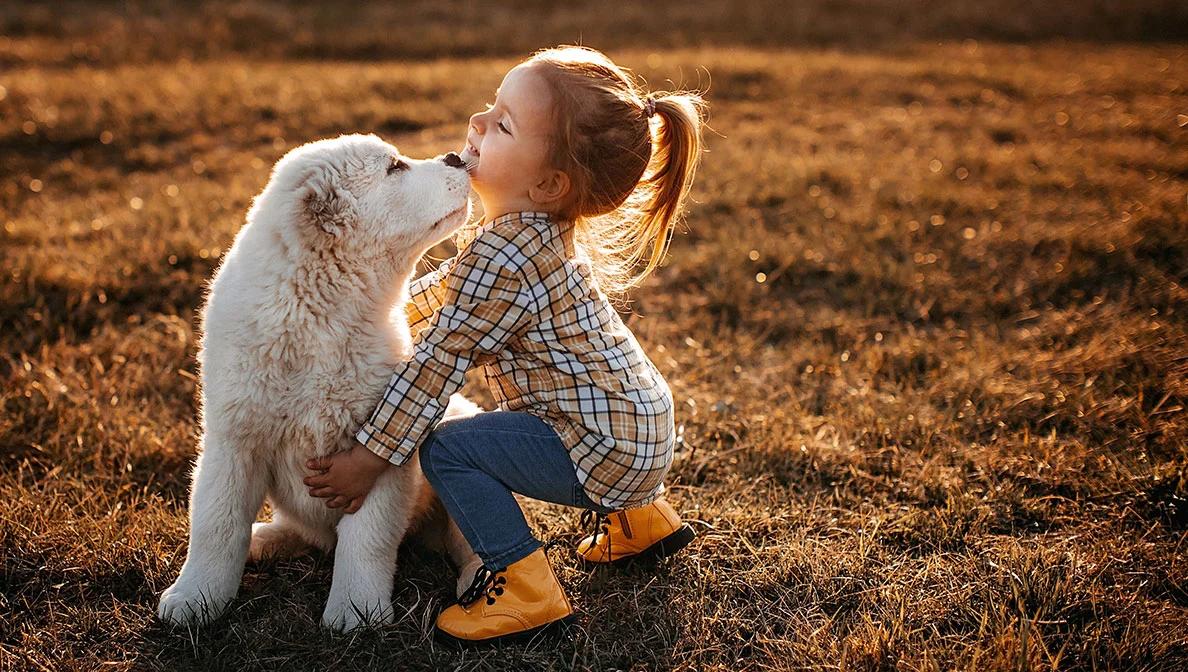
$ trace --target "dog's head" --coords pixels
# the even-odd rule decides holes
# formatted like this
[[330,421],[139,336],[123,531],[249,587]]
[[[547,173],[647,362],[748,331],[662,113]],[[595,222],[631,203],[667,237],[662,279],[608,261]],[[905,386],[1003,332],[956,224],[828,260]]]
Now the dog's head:
[[469,178],[464,165],[456,156],[418,161],[401,155],[397,148],[372,135],[345,135],[337,138],[315,141],[293,149],[278,161],[260,201],[269,202],[283,201],[268,210],[284,212],[286,222],[279,223],[287,242],[301,251],[336,250],[341,255],[360,260],[400,254],[414,259],[455,230],[469,218]]

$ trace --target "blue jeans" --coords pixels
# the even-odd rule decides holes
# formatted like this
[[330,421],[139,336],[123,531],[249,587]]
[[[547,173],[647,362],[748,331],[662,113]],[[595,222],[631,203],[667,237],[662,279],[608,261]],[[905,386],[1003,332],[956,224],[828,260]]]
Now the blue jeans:
[[524,412],[492,411],[465,418],[441,422],[426,438],[419,451],[419,461],[425,475],[461,532],[489,570],[500,570],[530,554],[542,545],[532,534],[513,492],[544,501],[608,513],[614,510],[589,500],[577,478],[574,465],[565,446],[552,428],[539,418]]

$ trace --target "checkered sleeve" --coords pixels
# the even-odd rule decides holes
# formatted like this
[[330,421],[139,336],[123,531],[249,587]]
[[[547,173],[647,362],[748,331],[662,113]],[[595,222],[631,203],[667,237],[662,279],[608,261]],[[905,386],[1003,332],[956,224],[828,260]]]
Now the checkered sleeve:
[[[370,418],[358,432],[355,438],[371,451],[398,465],[405,463],[443,415],[450,396],[463,385],[465,373],[476,360],[502,351],[507,344],[529,327],[537,313],[534,296],[520,266],[511,263],[506,255],[495,253],[477,253],[471,248],[459,255],[445,279],[442,305],[414,340],[412,358],[398,365],[379,403]],[[484,247],[485,252],[497,252],[494,248]]]
[[450,266],[454,263],[456,256],[443,262],[435,269],[419,277],[409,284],[409,299],[405,308],[411,334],[415,337],[420,331],[428,325],[435,312],[442,307],[445,293],[445,282]]

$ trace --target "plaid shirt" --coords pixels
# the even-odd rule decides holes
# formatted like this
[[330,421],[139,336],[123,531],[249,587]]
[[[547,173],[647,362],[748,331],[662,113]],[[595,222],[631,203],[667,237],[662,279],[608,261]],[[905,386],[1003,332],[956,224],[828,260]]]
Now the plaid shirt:
[[455,239],[461,252],[411,284],[407,312],[414,337],[412,358],[398,366],[378,406],[356,437],[370,450],[398,465],[407,461],[443,415],[450,396],[463,385],[466,370],[481,364],[489,389],[502,410],[529,412],[552,427],[566,446],[588,497],[606,506],[621,509],[655,500],[672,460],[675,439],[673,405],[669,386],[591,278],[588,255],[573,243],[572,222],[551,220],[549,213],[521,212],[504,214],[479,229],[464,229]]

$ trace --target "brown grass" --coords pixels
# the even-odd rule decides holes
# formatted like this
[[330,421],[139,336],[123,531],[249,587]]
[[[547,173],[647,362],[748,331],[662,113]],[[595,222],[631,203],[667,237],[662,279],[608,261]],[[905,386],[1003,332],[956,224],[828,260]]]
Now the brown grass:
[[[1178,43],[1006,43],[992,38],[1183,36],[1182,4],[1102,3],[1074,12],[1000,0],[993,14],[965,2],[909,17],[897,3],[801,3],[789,13],[674,9],[678,28],[649,48],[641,16],[623,8],[544,11],[536,31],[506,8],[445,33],[455,2],[376,12],[364,21],[305,3],[282,15],[271,2],[236,8],[256,24],[225,21],[218,12],[152,2],[121,18],[112,4],[60,12],[16,4],[0,11],[0,524],[0,669],[569,669],[1185,669],[1188,665],[1188,413],[1188,222],[1185,195],[1188,178],[1188,56]],[[710,86],[713,134],[685,235],[676,236],[669,263],[637,294],[630,323],[675,390],[684,439],[672,473],[672,500],[701,532],[691,549],[656,569],[585,571],[560,551],[553,560],[584,616],[584,632],[571,643],[457,656],[429,644],[432,617],[449,599],[448,567],[431,552],[410,546],[400,561],[395,599],[407,613],[395,626],[344,638],[318,629],[331,564],[324,556],[251,567],[228,617],[201,631],[170,630],[153,620],[157,596],[175,577],[185,553],[187,470],[195,448],[195,312],[209,278],[274,160],[296,143],[345,131],[375,131],[416,156],[458,147],[466,116],[488,100],[504,71],[531,48],[576,39],[575,30],[653,83]],[[530,506],[543,538],[578,536],[576,511]],[[410,27],[425,27],[415,44],[382,41]],[[855,17],[885,46],[862,49]],[[796,11],[813,13],[815,29],[796,22]],[[934,35],[980,39],[926,42]]]

